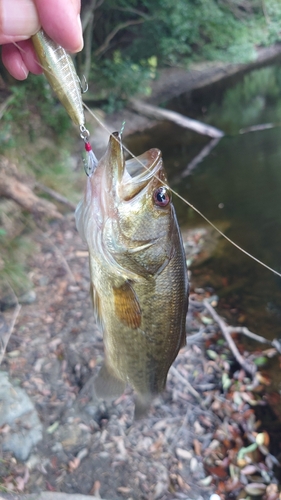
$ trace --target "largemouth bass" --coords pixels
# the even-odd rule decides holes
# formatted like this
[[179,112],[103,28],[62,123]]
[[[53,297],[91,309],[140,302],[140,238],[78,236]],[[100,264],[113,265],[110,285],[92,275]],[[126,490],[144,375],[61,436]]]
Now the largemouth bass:
[[76,222],[80,235],[88,243],[93,303],[97,319],[102,329],[104,338],[105,361],[94,381],[96,395],[103,400],[113,399],[122,394],[128,382],[137,393],[135,415],[139,417],[146,412],[154,395],[164,390],[169,369],[181,347],[185,345],[185,324],[188,302],[188,283],[185,256],[180,233],[163,166],[161,152],[153,148],[137,158],[125,161],[120,137],[117,132],[110,136],[107,150],[92,176],[88,178],[85,196],[76,209]]

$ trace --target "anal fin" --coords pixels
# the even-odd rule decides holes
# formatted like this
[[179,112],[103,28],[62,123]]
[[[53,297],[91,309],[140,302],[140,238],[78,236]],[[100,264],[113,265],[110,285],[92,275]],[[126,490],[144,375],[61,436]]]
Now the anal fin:
[[94,380],[94,387],[96,396],[100,399],[107,401],[111,401],[122,395],[125,389],[126,383],[116,377],[110,372],[105,363],[104,363],[101,368]]

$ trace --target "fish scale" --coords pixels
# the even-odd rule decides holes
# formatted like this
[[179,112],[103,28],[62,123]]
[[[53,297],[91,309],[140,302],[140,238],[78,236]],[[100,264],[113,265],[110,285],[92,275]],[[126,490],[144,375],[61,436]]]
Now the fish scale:
[[86,195],[76,210],[77,228],[87,242],[90,256],[90,269],[94,306],[104,337],[105,361],[94,382],[97,398],[109,400],[119,397],[128,382],[137,393],[135,414],[138,418],[147,411],[153,397],[165,388],[167,374],[180,349],[185,343],[185,324],[188,301],[188,285],[185,255],[179,229],[166,180],[160,151],[155,149],[149,151],[139,157],[147,163],[145,169],[139,164],[124,161],[120,134],[116,133],[109,137],[108,147],[104,157],[100,160],[92,177],[87,179]]

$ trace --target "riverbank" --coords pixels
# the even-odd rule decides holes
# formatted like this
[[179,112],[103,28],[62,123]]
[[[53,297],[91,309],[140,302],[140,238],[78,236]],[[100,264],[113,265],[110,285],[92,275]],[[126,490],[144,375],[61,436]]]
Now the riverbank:
[[[255,60],[246,64],[240,64],[217,62],[206,62],[191,65],[188,70],[179,68],[168,68],[159,70],[156,78],[151,85],[151,92],[150,96],[140,96],[143,101],[149,104],[160,105],[184,93],[212,85],[212,84],[252,70],[256,68],[270,64],[281,58],[281,44],[277,44],[273,46],[257,49],[257,56]],[[158,120],[150,118],[134,111],[128,107],[112,114],[102,115],[102,121],[106,127],[110,132],[121,129],[123,121],[125,125],[123,135],[124,140],[128,136],[137,132],[141,132],[154,126],[158,123]],[[93,117],[88,115],[88,121],[93,123],[95,132],[91,139],[92,144],[98,156],[102,154],[107,144],[108,138],[108,132],[103,127],[96,123]]]

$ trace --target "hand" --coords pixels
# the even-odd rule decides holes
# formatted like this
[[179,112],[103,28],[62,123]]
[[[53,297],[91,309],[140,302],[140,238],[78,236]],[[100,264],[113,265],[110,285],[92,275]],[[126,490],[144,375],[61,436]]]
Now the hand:
[[80,17],[80,0],[0,0],[0,45],[3,44],[2,51],[2,57],[3,63],[12,76],[20,80],[24,80],[28,75],[29,71],[36,74],[40,74],[43,71],[37,62],[37,58],[30,37],[36,33],[42,26],[46,33],[55,41],[61,45],[69,52],[79,52],[83,47],[83,41]]

